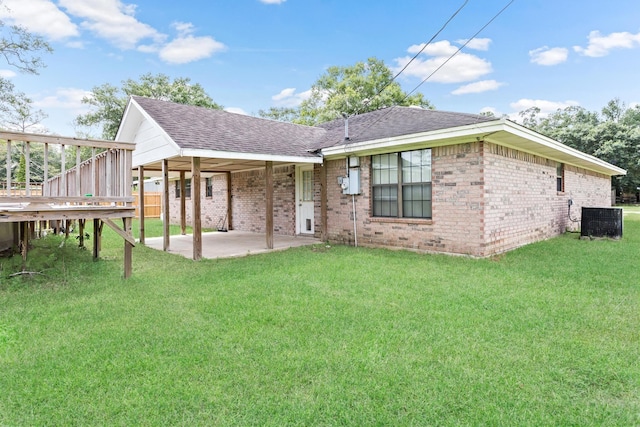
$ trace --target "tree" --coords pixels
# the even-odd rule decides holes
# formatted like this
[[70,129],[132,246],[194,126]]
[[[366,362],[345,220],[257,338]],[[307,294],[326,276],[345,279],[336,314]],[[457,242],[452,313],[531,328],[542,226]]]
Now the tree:
[[[38,74],[39,69],[45,66],[39,53],[52,53],[52,48],[39,36],[31,34],[23,27],[15,25],[11,26],[0,20],[0,54],[8,64],[20,72],[28,74]],[[32,100],[21,92],[17,92],[12,82],[0,76],[0,126],[22,131],[29,130],[34,131],[33,127],[41,122],[46,116],[41,110],[33,111],[32,106]],[[12,167],[18,168],[18,173],[24,177],[24,151],[15,149],[12,153]],[[6,179],[6,168],[0,168],[0,179]],[[0,155],[6,158],[6,145],[1,145]],[[38,158],[36,149],[32,154],[32,162]],[[7,7],[2,4],[0,0],[0,7]],[[22,163],[22,167],[18,166]]]
[[[43,61],[39,54],[42,53],[51,53],[52,49],[48,43],[41,37],[32,34],[23,27],[16,25],[8,25],[3,21],[0,20],[0,55],[5,59],[6,63],[16,69],[20,72],[28,74],[38,74],[39,69],[45,66]],[[16,92],[15,87],[8,79],[0,76],[0,118],[4,119],[6,114],[13,112],[27,104],[31,104],[33,102],[23,94],[25,93]],[[5,7],[0,0],[0,7]]]
[[409,95],[403,91],[399,84],[393,80],[393,74],[383,61],[375,58],[370,58],[365,62],[358,62],[351,66],[343,67],[337,66],[329,67],[325,73],[312,85],[310,97],[302,102],[297,109],[283,109],[273,108],[267,111],[261,110],[259,114],[263,117],[278,119],[291,119],[292,122],[309,125],[314,125],[332,120],[344,114],[353,115],[397,105],[409,106],[416,105],[426,108],[433,108],[430,102],[420,93]]
[[617,191],[631,192],[635,193],[640,183],[640,107],[627,108],[625,104],[616,98],[608,102],[601,112],[589,111],[582,107],[573,106],[558,110],[545,118],[537,119],[539,110],[535,107],[520,113],[525,125],[537,131],[576,149],[595,156],[627,170],[627,176],[615,177],[612,183]]
[[[30,74],[38,74],[38,70],[44,66],[42,59],[38,54],[40,52],[50,53],[53,51],[51,47],[42,37],[34,35],[29,32],[23,27],[16,25],[8,26],[2,21],[0,21],[0,55],[2,55],[8,64],[22,72]],[[5,7],[1,2],[0,7]]]
[[2,111],[2,127],[8,129],[22,132],[43,133],[47,133],[47,130],[41,126],[41,122],[49,116],[41,110],[34,110],[32,99],[22,92],[15,92],[7,94],[7,102]]
[[78,116],[75,121],[75,125],[89,127],[98,125],[102,126],[102,138],[107,139],[115,138],[120,122],[130,96],[134,95],[215,109],[223,109],[220,105],[214,102],[211,98],[199,84],[191,84],[189,78],[176,78],[172,81],[169,76],[162,74],[153,75],[149,73],[141,76],[138,82],[131,79],[123,81],[120,88],[107,83],[93,88],[90,96],[82,98],[82,102],[96,108],[92,111]]

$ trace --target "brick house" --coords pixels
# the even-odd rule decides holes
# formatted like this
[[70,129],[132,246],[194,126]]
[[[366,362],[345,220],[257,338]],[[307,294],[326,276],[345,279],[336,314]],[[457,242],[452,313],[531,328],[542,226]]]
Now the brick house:
[[197,258],[198,227],[225,227],[267,234],[267,247],[274,234],[313,235],[327,241],[372,246],[393,247],[485,257],[579,228],[581,206],[611,207],[611,177],[627,173],[622,169],[569,147],[508,120],[407,107],[392,107],[310,127],[133,96],[127,107],[116,139],[136,142],[133,163],[142,176],[159,175],[164,177],[164,213],[174,223],[194,223],[194,258]]

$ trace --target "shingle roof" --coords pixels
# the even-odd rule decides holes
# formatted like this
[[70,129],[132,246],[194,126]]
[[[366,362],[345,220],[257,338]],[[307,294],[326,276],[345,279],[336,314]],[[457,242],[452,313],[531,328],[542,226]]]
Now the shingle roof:
[[489,121],[497,119],[474,114],[459,113],[424,109],[420,108],[396,106],[350,117],[348,122],[349,140],[345,141],[345,126],[344,119],[338,119],[318,126],[328,131],[315,145],[315,149],[327,148],[333,146],[400,136],[449,128]]
[[349,117],[349,140],[345,140],[345,122],[342,118],[313,127],[281,122],[217,110],[136,96],[132,97],[181,148],[187,148],[246,153],[313,157],[312,151],[339,145],[399,136],[431,131],[495,120],[481,115],[449,112],[397,106]]
[[246,153],[311,157],[315,156],[308,152],[310,145],[325,133],[325,129],[275,121],[222,111],[135,96],[133,98],[173,140],[180,148],[186,148]]

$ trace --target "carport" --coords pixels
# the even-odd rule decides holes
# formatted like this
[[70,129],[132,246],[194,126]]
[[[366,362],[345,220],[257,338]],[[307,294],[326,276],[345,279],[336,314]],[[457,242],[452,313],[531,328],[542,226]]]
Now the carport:
[[[116,139],[133,141],[136,145],[133,155],[133,166],[137,171],[141,183],[148,176],[161,176],[163,183],[162,215],[164,219],[162,250],[183,253],[185,243],[190,241],[193,260],[218,256],[213,251],[211,256],[207,256],[202,252],[205,245],[232,245],[228,239],[241,239],[241,234],[229,232],[225,239],[208,238],[203,242],[201,211],[202,180],[206,177],[226,175],[226,201],[229,230],[233,229],[233,173],[252,171],[264,171],[264,182],[253,184],[264,189],[264,235],[252,233],[250,237],[242,236],[246,249],[239,249],[240,254],[260,249],[252,244],[256,239],[263,238],[262,250],[277,249],[286,240],[278,236],[274,243],[274,202],[279,202],[274,195],[274,167],[322,164],[322,157],[306,149],[323,131],[317,128],[299,126],[216,110],[212,110],[140,97],[132,97],[127,106]],[[186,210],[185,186],[186,179],[191,179],[191,208],[193,236],[169,236],[170,217],[169,180],[179,178],[180,198],[180,223],[184,235],[186,227]],[[144,186],[139,186],[140,240],[142,244],[156,245],[157,241],[145,239],[144,230]],[[292,242],[310,244],[303,237]],[[288,203],[296,203],[292,196]]]

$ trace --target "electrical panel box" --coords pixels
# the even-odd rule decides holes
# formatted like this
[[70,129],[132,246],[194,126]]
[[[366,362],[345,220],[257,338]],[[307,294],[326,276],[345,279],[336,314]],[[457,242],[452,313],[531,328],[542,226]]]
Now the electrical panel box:
[[347,194],[351,195],[360,194],[360,169],[350,169],[349,176],[339,178],[338,181],[341,186],[343,194]]

